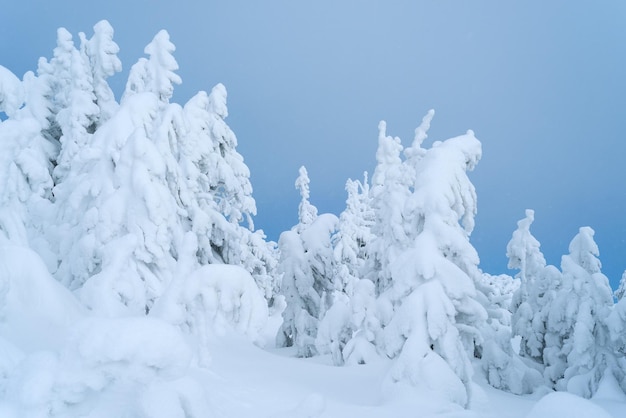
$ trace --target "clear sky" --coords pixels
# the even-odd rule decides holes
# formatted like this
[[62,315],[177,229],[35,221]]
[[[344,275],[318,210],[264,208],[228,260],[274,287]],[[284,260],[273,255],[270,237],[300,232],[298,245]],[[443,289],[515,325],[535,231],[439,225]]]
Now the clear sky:
[[479,212],[472,240],[480,255],[482,269],[491,273],[513,273],[506,269],[506,244],[526,208],[536,209],[533,230],[550,264],[557,264],[580,225],[595,228],[605,273],[615,288],[626,265],[626,68],[626,2],[619,0],[596,2],[563,0],[489,1],[414,0],[408,1],[330,0],[303,2],[291,0],[165,1],[110,0],[105,2],[35,0],[3,3],[0,18],[0,63],[18,75],[35,68],[39,56],[51,57],[58,27],[64,26],[77,37],[79,30],[91,36],[93,24],[105,18],[114,26],[125,70],[110,82],[118,93],[124,88],[126,73],[158,30],[167,29],[174,44],[183,82],[173,100],[182,104],[199,90],[208,90],[220,81],[229,89],[229,123],[239,138],[239,149],[250,169],[258,211],[255,224],[274,240],[297,221],[298,194],[293,185],[300,165],[306,165],[311,179],[311,201],[322,212],[339,213],[345,205],[344,181],[374,170],[378,121],[387,120],[389,133],[410,144],[414,129],[429,108],[437,110],[429,138],[440,141],[473,129],[483,145],[483,159],[471,176],[479,197]]

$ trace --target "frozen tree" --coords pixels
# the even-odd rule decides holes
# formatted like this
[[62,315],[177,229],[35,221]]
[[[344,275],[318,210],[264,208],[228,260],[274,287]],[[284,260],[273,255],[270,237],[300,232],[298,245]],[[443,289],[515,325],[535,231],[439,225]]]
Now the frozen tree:
[[317,354],[315,343],[319,321],[332,303],[334,264],[332,245],[332,237],[336,229],[337,217],[331,214],[323,214],[318,216],[316,207],[309,202],[309,178],[305,168],[301,167],[295,184],[301,195],[301,201],[299,205],[299,223],[290,231],[282,232],[279,241],[280,258],[279,271],[282,275],[281,291],[288,305],[283,313],[283,324],[277,338],[277,345],[282,346],[296,346],[299,356],[308,357]]
[[526,209],[526,217],[518,222],[518,227],[507,246],[507,255],[509,259],[509,268],[520,270],[516,276],[520,281],[520,287],[514,295],[512,303],[512,335],[521,337],[520,348],[520,356],[534,360],[538,365],[543,365],[543,352],[545,344],[547,309],[554,298],[554,289],[558,286],[561,279],[561,274],[554,266],[546,266],[546,260],[540,250],[540,244],[530,232],[530,227],[534,219],[534,211]]
[[113,92],[108,84],[107,79],[122,70],[122,65],[120,60],[117,55],[119,51],[119,47],[113,40],[114,31],[108,21],[102,20],[93,27],[94,33],[92,37],[88,41],[83,34],[79,34],[81,38],[81,45],[85,49],[85,53],[89,60],[93,82],[93,91],[95,98],[95,102],[99,109],[99,116],[96,122],[97,127],[112,117],[118,107]]
[[[615,305],[606,319],[606,323],[608,328],[614,361],[607,373],[610,371],[616,379],[625,393],[626,391],[626,298],[622,297]],[[622,280],[622,285],[625,280]]]
[[614,355],[616,360],[612,370],[622,389],[626,393],[626,296],[626,272],[624,272],[615,295],[617,302],[606,320],[608,328]]
[[63,108],[59,109],[56,115],[56,120],[61,132],[59,140],[61,146],[54,173],[56,183],[61,182],[66,177],[72,163],[79,151],[86,146],[96,128],[95,124],[99,114],[99,109],[96,103],[96,97],[93,91],[93,78],[88,57],[84,49],[85,41],[80,51],[74,47],[71,34],[61,28],[58,35],[58,45],[59,52],[55,58],[67,67],[62,69],[69,78],[67,85],[63,91]]
[[[118,46],[112,41],[113,31],[107,21],[101,21],[94,28],[94,37],[88,41],[83,33],[79,33],[80,47],[76,48],[70,33],[61,27],[57,32],[57,46],[54,51],[54,56],[49,62],[42,58],[39,63],[37,82],[32,84],[39,88],[31,88],[30,101],[35,109],[33,114],[38,117],[44,134],[51,142],[58,143],[60,153],[55,158],[55,179],[57,183],[63,181],[69,170],[69,166],[77,153],[90,139],[91,134],[115,111],[117,105],[111,90],[106,82],[106,78],[121,70],[121,64],[117,56]],[[31,100],[34,95],[42,96],[37,100]]]
[[401,158],[402,146],[399,138],[386,135],[386,123],[382,120],[379,124],[378,147],[376,154],[377,164],[372,179],[372,186],[370,190],[372,207],[375,214],[375,219],[372,232],[376,238],[371,243],[371,253],[370,270],[376,273],[376,277],[373,277],[377,293],[381,293],[389,287],[391,278],[389,267],[393,262],[393,254],[389,254],[394,243],[403,246],[407,240],[402,213],[402,209],[409,195],[408,181]]
[[[104,310],[148,310],[172,278],[172,268],[178,261],[182,237],[187,230],[196,233],[196,264],[231,264],[243,266],[255,279],[270,304],[277,290],[277,279],[274,275],[277,262],[274,247],[265,242],[262,231],[253,232],[252,216],[256,211],[247,167],[236,150],[236,137],[224,121],[227,114],[225,88],[221,85],[216,86],[210,95],[200,92],[184,107],[169,102],[174,84],[180,81],[174,71],[177,65],[171,53],[174,49],[165,32],[160,32],[146,49],[150,59],[142,59],[132,68],[123,102],[118,110],[96,130],[88,146],[84,146],[72,158],[73,165],[66,179],[54,188],[59,210],[49,241],[58,243],[56,251],[61,259],[56,277],[72,289],[80,289],[86,304],[101,304]],[[85,41],[86,50],[92,50],[95,75],[100,76],[99,94],[106,96],[104,77],[118,67],[115,58],[116,45],[112,44],[110,27],[106,24],[98,24],[93,40]],[[105,289],[111,297],[96,298],[96,293]]]
[[317,332],[317,325],[320,303],[320,296],[313,287],[313,278],[300,237],[296,231],[292,230],[281,233],[278,243],[280,254],[278,272],[282,275],[281,294],[285,296],[286,307],[282,314],[283,322],[277,336],[277,345],[281,347],[296,346],[298,355],[304,357],[309,357],[317,353],[315,349],[315,339]]
[[547,324],[546,345],[543,354],[546,367],[546,379],[559,390],[565,390],[590,398],[595,392],[606,369],[615,363],[611,351],[609,333],[605,321],[613,306],[612,292],[607,278],[601,272],[598,247],[593,238],[594,230],[588,227],[582,227],[571,242],[569,248],[570,254],[562,257],[561,267],[563,272],[562,284],[557,290],[554,300],[550,305]]
[[[430,125],[435,113],[431,108],[423,118],[421,123],[415,130],[415,134],[413,142],[410,147],[404,148],[405,162],[405,167],[406,167],[413,172],[412,177],[416,178],[415,176],[415,172],[418,168],[419,162],[425,155],[426,151],[422,146],[424,140],[428,137],[427,133],[430,128]],[[414,187],[414,184],[410,185]]]
[[[387,304],[391,319],[386,322],[383,314],[384,334],[384,348],[387,356],[395,359],[390,375],[392,382],[405,381],[417,386],[443,393],[452,401],[464,406],[470,402],[472,389],[470,356],[474,355],[476,345],[482,343],[479,330],[487,317],[485,310],[479,301],[475,284],[480,274],[477,267],[479,260],[476,252],[469,242],[469,236],[473,228],[476,209],[476,197],[474,188],[465,173],[473,169],[481,155],[481,145],[470,130],[466,135],[435,143],[431,148],[419,151],[424,132],[418,134],[413,155],[419,155],[419,160],[411,159],[409,163],[399,164],[400,143],[384,136],[381,128],[377,158],[379,162],[372,189],[378,202],[375,208],[378,212],[377,221],[385,219],[389,224],[384,228],[377,224],[378,253],[381,261],[383,283],[379,283],[380,299]],[[423,128],[431,122],[427,114],[422,124]]]
[[118,113],[94,135],[92,153],[85,153],[67,180],[58,186],[60,254],[66,254],[56,274],[57,278],[73,289],[82,288],[83,300],[90,306],[114,313],[129,309],[134,312],[147,310],[169,280],[176,255],[176,243],[182,233],[178,217],[178,207],[167,185],[167,157],[150,136],[157,121],[152,118],[159,106],[156,97],[148,95],[127,100]]
[[0,66],[0,108],[9,118],[0,123],[1,150],[0,213],[0,226],[6,238],[24,245],[30,246],[38,251],[46,261],[47,266],[53,271],[56,267],[57,260],[44,239],[45,231],[51,212],[54,182],[52,173],[59,155],[61,131],[56,116],[68,104],[67,93],[70,89],[71,77],[71,54],[76,51],[71,40],[71,36],[65,29],[59,29],[54,56],[50,62],[40,58],[37,75],[27,71],[22,82],[6,69]]
[[335,274],[335,262],[332,244],[333,237],[335,233],[338,220],[336,216],[332,214],[325,213],[318,216],[314,222],[300,233],[307,261],[311,268],[311,272],[314,280],[314,288],[321,298],[319,317],[321,319],[325,313],[332,305],[332,294],[337,288],[334,278]]
[[537,366],[533,367],[522,359],[513,346],[511,327],[511,309],[512,297],[519,287],[521,282],[507,275],[493,276],[485,273],[477,286],[487,297],[488,320],[482,330],[484,341],[481,348],[481,363],[489,384],[496,388],[516,394],[531,393],[543,386],[543,376]]
[[[53,57],[48,61],[42,57],[38,60],[37,81],[30,85],[31,96],[26,99],[33,104],[33,115],[37,117],[42,127],[42,133],[46,138],[60,147],[59,142],[62,132],[57,119],[58,112],[67,107],[69,101],[67,92],[71,91],[70,86],[72,82],[72,59],[78,52],[74,46],[71,35],[65,28],[58,28],[57,33],[57,45],[53,52]],[[35,101],[35,95],[39,96]]]
[[311,204],[309,200],[310,196],[309,184],[310,182],[306,168],[303,165],[299,170],[299,175],[295,183],[296,188],[299,190],[301,198],[298,209],[298,214],[299,222],[297,226],[298,231],[302,231],[316,220],[318,213],[317,208]]
[[[184,232],[181,220],[182,211],[175,198],[186,185],[179,181],[179,171],[174,152],[179,136],[169,136],[171,132],[185,134],[181,107],[163,102],[167,89],[163,83],[153,82],[145,85],[145,89],[126,96],[120,109],[95,132],[88,146],[73,158],[71,169],[66,179],[55,188],[58,209],[56,235],[50,241],[58,243],[58,254],[62,255],[56,277],[72,289],[79,289],[84,302],[93,308],[116,314],[129,310],[134,313],[147,311],[169,281],[178,255],[177,248]],[[174,49],[163,32],[145,49],[151,53],[151,61],[146,60],[146,77],[153,81],[176,66],[169,52]],[[131,71],[131,79],[138,76]]]
[[0,200],[0,236],[16,243],[33,248],[42,254],[49,268],[54,269],[56,265],[56,258],[49,250],[46,241],[42,238],[49,214],[51,213],[53,181],[52,176],[53,163],[58,151],[57,144],[49,141],[42,133],[47,127],[48,120],[44,111],[45,101],[41,92],[45,90],[43,83],[31,72],[27,73],[22,82],[6,68],[0,66],[0,111],[4,111],[8,118],[0,123]]
[[211,113],[210,128],[213,139],[213,162],[214,166],[210,172],[212,176],[211,181],[220,212],[232,223],[246,222],[251,231],[254,227],[251,217],[256,214],[256,205],[251,195],[252,187],[249,179],[250,172],[241,155],[236,151],[237,139],[235,135],[225,122],[228,113],[226,104],[227,94],[225,87],[221,84],[217,84],[212,90],[208,98],[209,109]]
[[144,51],[150,58],[142,58],[131,68],[122,101],[138,93],[149,92],[156,95],[160,103],[168,103],[174,92],[174,85],[182,82],[181,78],[174,72],[178,69],[178,65],[172,54],[175,50],[175,46],[170,42],[169,35],[166,30],[161,30],[146,47]]
[[[367,173],[365,173],[363,182],[348,180],[346,184],[348,195],[346,202],[346,209],[341,213],[333,243],[336,268],[334,280],[335,289],[332,294],[332,305],[321,321],[316,344],[318,351],[323,354],[330,353],[335,364],[340,365],[346,362],[363,363],[373,358],[376,351],[374,344],[377,335],[380,331],[380,324],[377,318],[374,284],[371,280],[364,278],[368,253],[368,247],[373,238],[371,230],[374,220],[374,214],[371,208]],[[344,350],[350,340],[354,340],[345,351]]]
[[335,258],[338,264],[345,267],[345,273],[341,273],[344,278],[338,283],[341,288],[349,292],[352,280],[349,278],[359,278],[363,276],[368,254],[369,246],[373,239],[372,228],[374,224],[374,213],[371,206],[367,174],[365,172],[363,182],[348,180],[346,184],[346,190],[348,194],[346,202],[346,208],[340,215],[333,246]]
[[222,263],[241,265],[251,273],[271,304],[278,287],[278,281],[276,276],[277,254],[273,243],[268,244],[262,231],[253,231],[252,216],[256,214],[256,207],[249,178],[250,173],[241,156],[236,150],[237,138],[224,120],[228,114],[226,104],[227,93],[223,85],[217,84],[209,96],[204,92],[197,93],[183,108],[188,132],[179,142],[176,153],[182,177],[187,186],[178,196],[179,203],[185,210],[190,229],[195,232],[198,240],[198,260],[199,264]]

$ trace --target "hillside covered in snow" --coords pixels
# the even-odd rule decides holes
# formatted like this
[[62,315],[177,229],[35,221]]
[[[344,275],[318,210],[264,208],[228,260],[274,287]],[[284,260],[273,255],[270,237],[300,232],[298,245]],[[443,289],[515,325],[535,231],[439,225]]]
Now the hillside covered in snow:
[[0,417],[408,417],[412,416],[505,417],[618,417],[626,415],[626,278],[614,294],[602,272],[593,229],[582,226],[558,266],[548,265],[530,229],[536,213],[527,209],[506,249],[515,277],[488,274],[479,268],[480,257],[470,241],[477,211],[477,195],[468,175],[481,160],[482,147],[472,130],[444,141],[426,141],[435,111],[427,112],[408,147],[388,133],[384,121],[379,125],[376,165],[370,177],[346,181],[346,208],[339,214],[320,213],[311,201],[307,169],[302,166],[294,183],[301,197],[297,224],[272,243],[252,222],[256,209],[248,167],[237,150],[237,138],[227,124],[227,91],[220,83],[209,93],[201,91],[183,105],[171,102],[175,86],[181,82],[168,33],[159,31],[132,68],[119,101],[106,80],[122,69],[111,25],[104,20],[95,25],[91,37],[59,29],[51,59],[40,58],[36,70],[19,77],[0,65]]

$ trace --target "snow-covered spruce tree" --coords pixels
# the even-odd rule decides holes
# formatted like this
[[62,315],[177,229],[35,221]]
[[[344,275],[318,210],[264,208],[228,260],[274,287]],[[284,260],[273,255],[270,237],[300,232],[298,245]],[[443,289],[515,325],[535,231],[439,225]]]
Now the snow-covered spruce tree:
[[364,273],[365,266],[368,256],[368,250],[373,237],[371,230],[374,223],[374,213],[371,206],[367,173],[364,173],[363,181],[353,180],[347,180],[345,188],[347,192],[346,208],[340,215],[336,234],[333,240],[335,258],[345,269],[345,276],[339,275],[347,279],[338,283],[341,289],[346,289],[351,292],[350,288],[353,283],[352,278],[360,278]]
[[[374,213],[374,223],[372,227],[374,238],[371,243],[369,269],[374,274],[371,278],[375,284],[377,294],[384,292],[390,285],[391,277],[388,266],[394,261],[390,246],[394,243],[401,247],[408,241],[402,216],[402,209],[409,195],[409,180],[405,173],[406,167],[402,164],[401,153],[403,148],[399,138],[386,135],[386,124],[383,120],[379,124],[378,146],[376,154],[377,163],[372,178],[372,185],[370,190],[371,202]],[[384,318],[382,322],[387,322],[388,318]]]
[[[80,144],[86,143],[94,122],[99,116],[99,107],[94,102],[91,68],[85,52],[86,41],[82,42],[80,51],[75,48],[70,34],[62,28],[57,31],[57,46],[54,51],[54,56],[49,62],[42,58],[39,62],[37,76],[29,71],[24,77],[24,82],[18,84],[19,89],[13,91],[13,107],[7,114],[10,120],[4,128],[15,127],[16,136],[7,131],[5,145],[13,147],[13,151],[5,150],[2,155],[14,161],[2,166],[9,168],[15,163],[30,184],[39,184],[28,199],[32,201],[19,211],[23,214],[30,245],[43,257],[51,271],[55,271],[58,260],[44,238],[50,229],[47,225],[55,223],[50,217],[55,212],[49,207],[54,199],[53,187],[67,172],[69,164]],[[11,196],[12,204],[2,205],[7,208],[19,202],[8,190],[2,196]],[[19,183],[12,174],[6,173],[6,177],[15,187]],[[102,29],[105,25],[101,23],[95,26]],[[15,227],[21,222],[12,222]],[[22,204],[27,199],[23,195]],[[57,242],[53,239],[47,242]],[[23,102],[24,107],[19,109]]]
[[[92,39],[84,42],[94,81],[94,94],[98,105],[104,105],[94,126],[96,130],[72,158],[68,174],[54,187],[58,217],[50,227],[49,241],[55,243],[60,265],[54,276],[72,289],[79,289],[87,305],[97,304],[106,311],[147,311],[170,280],[180,257],[182,237],[188,230],[195,233],[197,246],[192,250],[198,265],[218,263],[240,265],[251,273],[265,294],[267,300],[271,301],[276,291],[274,246],[265,242],[262,231],[253,232],[251,217],[256,211],[249,181],[249,171],[236,151],[236,138],[224,121],[227,114],[225,88],[221,85],[216,86],[210,96],[201,91],[185,108],[170,102],[174,87],[181,80],[175,72],[178,67],[172,54],[175,48],[165,31],[159,32],[145,50],[149,57],[140,59],[131,69],[121,105],[109,102],[105,76],[118,68],[110,25],[101,23],[95,26],[96,33]],[[94,297],[101,290],[109,296]],[[72,132],[64,143],[72,143]],[[248,229],[240,224],[246,218]]]
[[227,94],[224,86],[218,83],[209,94],[200,92],[187,102],[184,108],[184,115],[187,122],[188,132],[179,143],[177,155],[183,178],[187,185],[186,190],[178,196],[181,205],[188,214],[189,228],[196,233],[198,241],[197,259],[200,264],[221,263],[240,265],[250,272],[270,303],[277,291],[278,283],[276,271],[277,259],[275,243],[266,243],[263,231],[253,231],[252,216],[257,213],[249,178],[250,173],[241,156],[236,150],[237,138],[225,121],[228,114],[226,103]]
[[320,324],[316,341],[317,350],[321,354],[330,353],[336,366],[346,363],[364,363],[372,359],[376,352],[374,341],[381,328],[377,317],[374,282],[364,278],[369,245],[373,238],[371,231],[374,220],[374,214],[371,207],[367,174],[365,173],[363,182],[348,180],[346,184],[347,195],[346,208],[340,215],[336,233],[333,242],[336,271],[334,281],[335,289],[332,294],[332,307],[326,312]]
[[530,393],[543,386],[543,376],[537,369],[528,366],[513,348],[511,328],[511,314],[510,310],[513,293],[519,288],[519,281],[507,275],[492,276],[485,273],[481,282],[477,283],[477,287],[487,296],[488,301],[487,305],[488,319],[486,326],[481,329],[484,340],[481,349],[481,365],[486,374],[487,380],[493,387],[516,394]]
[[[611,342],[610,342],[615,360],[611,372],[618,382],[624,392],[626,392],[626,299],[623,292],[620,292],[618,301],[614,306],[606,320]],[[622,278],[619,289],[624,289],[625,280],[626,274]]]
[[49,252],[47,242],[42,238],[45,220],[51,211],[53,182],[52,175],[53,163],[58,152],[57,144],[48,140],[42,132],[48,128],[47,110],[41,92],[45,90],[42,82],[31,72],[26,73],[22,82],[10,71],[0,65],[0,111],[6,115],[6,120],[0,120],[0,197],[0,238],[4,238],[23,246],[28,246],[41,252],[49,268],[56,268],[56,258]]
[[478,298],[475,282],[480,274],[477,267],[479,260],[476,252],[469,242],[469,235],[473,229],[476,210],[476,197],[474,188],[465,173],[473,169],[481,155],[481,145],[470,130],[464,135],[434,144],[431,148],[423,149],[422,144],[433,113],[429,112],[416,132],[414,143],[406,153],[407,159],[401,165],[399,155],[401,148],[399,141],[386,136],[382,123],[377,156],[378,164],[372,189],[377,215],[376,219],[386,223],[385,227],[376,224],[377,256],[381,268],[379,305],[387,308],[387,314],[381,318],[384,325],[384,349],[387,355],[395,360],[389,377],[391,382],[407,382],[422,389],[431,391],[465,407],[470,403],[472,390],[470,356],[474,356],[475,346],[481,342],[479,331],[486,319],[486,313]]
[[179,209],[168,185],[168,178],[175,169],[171,149],[158,138],[159,129],[170,106],[169,99],[174,90],[172,84],[181,81],[173,72],[177,65],[171,53],[174,49],[166,32],[161,31],[145,49],[151,59],[141,59],[131,70],[122,105],[112,118],[95,132],[89,146],[73,159],[72,168],[65,180],[56,186],[58,217],[59,250],[62,260],[56,275],[57,279],[72,289],[80,289],[83,300],[88,306],[112,313],[119,313],[128,310],[135,313],[147,311],[169,280],[177,254],[176,245],[183,233],[179,220]]
[[94,34],[88,41],[83,33],[79,33],[81,41],[81,48],[84,48],[85,54],[89,60],[92,78],[93,92],[95,99],[95,103],[99,109],[99,113],[94,125],[96,129],[113,116],[119,107],[112,90],[108,84],[107,79],[116,73],[121,71],[122,65],[120,60],[117,55],[119,51],[119,46],[113,41],[114,31],[108,21],[102,20],[93,26]]
[[507,246],[508,268],[520,270],[516,276],[520,281],[520,287],[513,296],[512,307],[512,335],[521,337],[519,355],[532,360],[540,370],[544,364],[543,352],[546,344],[545,339],[548,309],[554,298],[554,290],[560,285],[561,273],[553,266],[547,266],[545,259],[540,250],[540,244],[530,231],[530,227],[534,219],[534,211],[526,209],[526,217],[518,222],[518,227]]
[[593,238],[595,232],[589,227],[582,227],[569,245],[569,254],[562,257],[561,267],[563,273],[561,286],[557,288],[554,300],[550,303],[547,321],[546,345],[543,354],[546,379],[558,390],[565,390],[589,398],[595,393],[605,372],[615,368],[615,360],[610,344],[610,338],[606,320],[613,307],[612,292],[607,277],[601,273],[601,266],[598,247]]
[[[93,77],[88,56],[86,54],[86,42],[84,35],[80,36],[83,40],[80,51],[75,47],[70,33],[63,28],[58,31],[57,46],[53,63],[59,64],[58,68],[59,74],[54,77],[61,82],[58,96],[64,96],[61,101],[64,105],[57,113],[55,118],[60,130],[60,151],[54,173],[56,183],[63,182],[77,153],[87,145],[94,131],[99,112],[94,92]],[[65,80],[65,76],[70,78]]]
[[277,337],[277,345],[284,347],[296,346],[299,357],[309,357],[317,354],[315,343],[319,322],[332,302],[331,297],[334,287],[332,280],[334,272],[334,261],[331,240],[336,228],[337,217],[331,214],[317,215],[317,208],[310,203],[309,180],[305,167],[301,167],[295,184],[301,195],[301,201],[299,205],[299,223],[290,230],[282,233],[279,239],[280,260],[278,270],[282,275],[281,293],[284,295],[287,306],[283,313],[283,323]]

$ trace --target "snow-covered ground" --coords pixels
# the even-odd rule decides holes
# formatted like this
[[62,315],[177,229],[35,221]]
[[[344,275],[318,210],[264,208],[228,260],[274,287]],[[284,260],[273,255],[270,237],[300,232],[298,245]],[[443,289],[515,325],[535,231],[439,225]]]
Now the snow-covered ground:
[[[81,308],[73,294],[55,281],[33,251],[13,246],[1,247],[0,385],[0,416],[9,418],[26,417],[131,417],[169,418],[184,417],[290,417],[490,417],[509,418],[565,416],[570,417],[623,417],[626,412],[626,397],[614,380],[605,379],[591,401],[567,393],[555,392],[518,396],[497,390],[486,384],[479,365],[475,364],[473,402],[467,410],[442,398],[434,392],[427,393],[399,384],[388,385],[389,361],[383,360],[365,365],[333,366],[330,354],[307,359],[295,358],[295,348],[274,348],[272,338],[280,325],[280,316],[274,313],[261,332],[253,334],[239,326],[238,332],[225,317],[222,327],[206,335],[204,341],[186,327],[174,326],[171,316],[110,318],[97,317]],[[233,284],[241,271],[227,266],[213,267]],[[207,344],[200,353],[198,343]],[[252,334],[258,343],[250,342]]]
[[477,369],[475,376],[481,392],[470,410],[464,410],[455,405],[437,400],[436,395],[419,393],[408,387],[404,391],[394,386],[393,393],[388,393],[382,383],[390,365],[383,361],[377,364],[335,367],[329,357],[319,357],[305,360],[291,357],[293,353],[290,349],[264,350],[249,344],[243,344],[230,336],[212,344],[212,373],[204,378],[210,393],[212,403],[223,417],[372,417],[496,417],[500,418],[549,417],[623,417],[626,412],[626,397],[617,386],[607,383],[591,401],[570,394],[553,392],[522,396],[515,395],[494,389],[485,383]]

